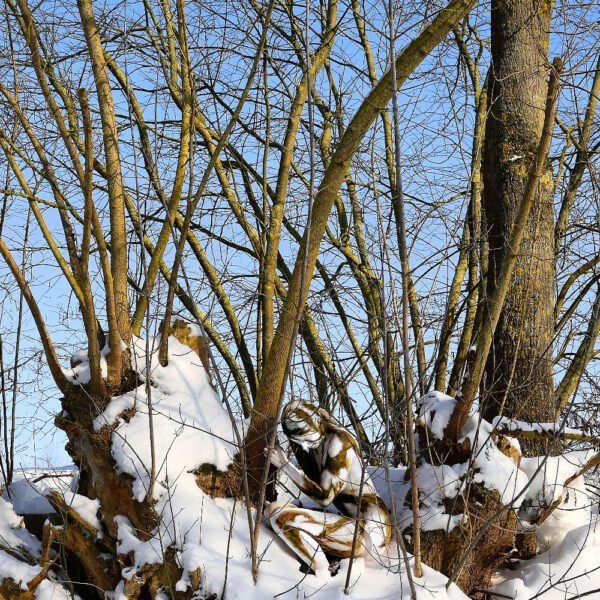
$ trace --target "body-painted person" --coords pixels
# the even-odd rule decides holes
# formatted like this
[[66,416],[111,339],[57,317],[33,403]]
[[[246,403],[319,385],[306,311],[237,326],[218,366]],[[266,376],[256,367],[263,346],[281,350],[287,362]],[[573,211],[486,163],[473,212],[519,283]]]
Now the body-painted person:
[[364,469],[359,447],[355,438],[326,411],[302,400],[295,400],[285,406],[282,417],[282,425],[301,470],[289,462],[281,448],[274,448],[270,462],[284,472],[300,490],[323,507],[334,505],[340,514],[301,508],[290,503],[272,502],[268,507],[265,514],[273,529],[302,560],[315,571],[328,568],[329,564],[324,552],[342,558],[351,557],[355,529],[358,528],[354,556],[368,555],[374,548],[382,548],[389,543],[391,535],[390,513],[382,499],[378,496]]

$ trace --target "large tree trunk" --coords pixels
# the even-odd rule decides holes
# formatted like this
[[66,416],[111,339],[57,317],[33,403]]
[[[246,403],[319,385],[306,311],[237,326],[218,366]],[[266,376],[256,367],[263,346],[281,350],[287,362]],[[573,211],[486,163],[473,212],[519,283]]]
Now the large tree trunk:
[[[489,268],[487,284],[488,298],[494,289],[503,255],[510,251],[508,241],[524,192],[542,130],[547,89],[547,55],[551,9],[551,3],[541,0],[492,0],[491,27],[491,50],[492,58],[488,114],[483,155],[484,208],[489,231]],[[523,241],[519,249],[514,275],[494,337],[483,384],[484,416],[489,420],[499,414],[528,421],[554,421],[555,411],[553,400],[552,361],[554,264],[553,213],[552,193],[553,184],[550,166],[546,164],[537,189],[535,203],[529,217]]]

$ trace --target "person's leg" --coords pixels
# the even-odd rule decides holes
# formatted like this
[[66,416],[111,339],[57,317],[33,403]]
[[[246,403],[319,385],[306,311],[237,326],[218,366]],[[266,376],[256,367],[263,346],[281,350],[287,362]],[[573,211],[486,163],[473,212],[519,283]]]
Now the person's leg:
[[[266,517],[274,530],[299,557],[315,571],[329,566],[324,550],[335,556],[345,558],[351,556],[355,527],[355,520],[339,515],[300,508],[291,504],[274,502],[270,504],[265,513]],[[359,522],[358,528],[355,556],[361,555],[370,550],[364,545],[370,546],[370,541],[364,537],[364,523]]]
[[328,568],[329,564],[317,540],[318,535],[322,532],[324,525],[323,513],[300,508],[291,504],[276,502],[272,502],[265,511],[265,516],[273,529],[277,534],[300,559],[315,571]]
[[[322,548],[327,552],[337,557],[344,558],[349,558],[352,554],[352,548],[354,543],[354,556],[361,556],[369,552],[371,548],[371,539],[365,531],[365,524],[363,520],[356,521],[355,519],[339,515],[328,515],[328,517],[335,517],[331,519],[328,518],[323,531],[319,539]],[[356,533],[356,542],[354,540]]]
[[367,498],[367,502],[363,504],[363,509],[360,515],[365,525],[365,536],[369,537],[372,543],[373,548],[382,548],[388,545],[391,539],[391,519],[389,511],[381,499],[377,498],[371,502]]

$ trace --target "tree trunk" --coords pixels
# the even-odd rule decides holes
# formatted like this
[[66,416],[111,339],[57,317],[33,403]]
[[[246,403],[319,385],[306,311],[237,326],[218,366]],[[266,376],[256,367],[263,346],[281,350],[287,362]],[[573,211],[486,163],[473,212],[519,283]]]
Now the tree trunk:
[[[495,287],[502,258],[509,249],[507,244],[525,189],[542,131],[547,85],[547,57],[551,4],[543,0],[493,0],[491,16],[491,56],[489,106],[483,154],[484,208],[489,231],[489,267],[487,285],[489,298]],[[511,284],[495,334],[482,386],[485,418],[490,419],[500,414],[527,421],[550,421],[555,419],[552,374],[553,292],[555,279],[553,226],[552,177],[550,166],[546,163],[537,189],[534,206],[529,216]]]
[[[471,597],[478,600],[485,597],[483,590],[491,584],[493,575],[506,561],[515,545],[515,533],[517,521],[515,513],[502,505],[497,494],[479,484],[472,484],[467,498],[461,498],[461,502],[454,502],[455,510],[466,515],[464,523],[450,532],[440,529],[422,532],[422,559],[424,563],[452,578],[459,588]],[[480,540],[474,544],[471,552],[464,556],[482,527],[485,531]]]
[[[299,314],[298,307],[304,305],[316,263],[322,238],[324,234],[330,210],[345,179],[350,163],[362,140],[378,116],[386,107],[392,96],[391,74],[388,70],[362,102],[339,142],[323,177],[314,201],[309,229],[311,236],[303,236],[279,321],[261,377],[246,442],[246,456],[249,463],[250,483],[260,481],[265,462],[263,451],[269,432],[277,426],[277,414],[279,403],[283,396],[284,376],[290,348],[294,342],[295,322]],[[402,85],[419,65],[469,11],[475,0],[452,0],[396,57],[396,89],[400,89]],[[302,260],[306,253],[307,261]],[[304,248],[308,241],[308,249]]]
[[[102,525],[102,536],[96,539],[94,529],[55,492],[48,499],[62,518],[61,526],[54,528],[54,541],[63,545],[69,572],[82,598],[104,597],[105,592],[113,591],[121,579],[122,569],[131,566],[132,556],[119,553],[117,515],[126,516],[140,540],[145,541],[151,538],[160,518],[155,509],[154,501],[146,496],[141,502],[134,498],[132,477],[117,470],[111,451],[114,430],[117,424],[107,424],[97,431],[94,427],[94,419],[111,400],[106,397],[93,397],[85,386],[72,385],[65,391],[62,401],[63,413],[55,419],[56,425],[65,432],[68,438],[67,450],[79,470],[77,493],[100,502],[99,518]],[[181,578],[181,569],[171,548],[166,548],[162,562],[142,566],[134,578],[126,582],[123,592],[130,600],[152,596],[164,585],[170,597],[187,600],[198,588],[178,593],[172,584]],[[208,371],[208,353],[204,341],[184,321],[177,319],[169,327],[169,333],[194,351]],[[122,393],[134,389],[142,382],[134,372],[129,371],[119,387]],[[120,419],[130,419],[136,409],[129,408],[120,415]],[[93,586],[88,589],[78,585],[79,581],[92,582]]]

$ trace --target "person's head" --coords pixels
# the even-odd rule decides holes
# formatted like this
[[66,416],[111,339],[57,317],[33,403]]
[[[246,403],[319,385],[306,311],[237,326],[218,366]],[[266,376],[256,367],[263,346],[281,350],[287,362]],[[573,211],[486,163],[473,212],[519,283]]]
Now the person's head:
[[328,414],[324,409],[321,409],[306,401],[302,400],[294,400],[287,404],[283,410],[282,419],[282,427],[284,432],[290,441],[300,446],[305,450],[316,447],[322,440],[324,433],[324,426],[323,419],[327,418]]

